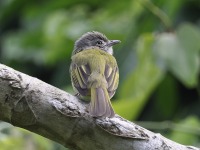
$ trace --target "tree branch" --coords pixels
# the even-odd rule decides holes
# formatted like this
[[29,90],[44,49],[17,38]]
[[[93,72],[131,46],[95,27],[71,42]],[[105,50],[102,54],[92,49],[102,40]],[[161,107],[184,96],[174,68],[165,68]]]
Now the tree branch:
[[73,150],[126,150],[153,150],[157,149],[162,150],[198,150],[198,148],[181,145],[163,137],[162,135],[153,133],[129,121],[128,121],[117,115],[113,118],[107,118],[103,119],[99,118],[93,118],[88,114],[87,109],[88,104],[61,90],[37,79],[14,70],[4,65],[0,64],[0,120],[8,122],[14,125],[36,133],[55,141]]

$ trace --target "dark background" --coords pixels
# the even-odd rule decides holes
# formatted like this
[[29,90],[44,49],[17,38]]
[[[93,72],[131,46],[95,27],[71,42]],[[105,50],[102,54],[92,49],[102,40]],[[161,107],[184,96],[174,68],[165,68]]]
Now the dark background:
[[[38,78],[44,81],[68,92],[73,93],[70,80],[69,71],[70,59],[73,48],[74,41],[86,32],[95,30],[103,33],[110,39],[117,39],[122,41],[120,44],[114,47],[114,54],[118,62],[120,73],[120,83],[117,92],[112,101],[115,111],[120,115],[146,128],[155,132],[159,132],[165,136],[180,143],[200,147],[200,37],[200,0],[171,0],[167,1],[159,0],[133,0],[119,1],[109,0],[105,1],[97,0],[55,0],[0,0],[0,62],[17,70]],[[21,129],[15,128],[3,122],[0,122],[0,150],[8,150],[12,149],[17,150],[61,150],[66,149],[61,146],[44,138]]]

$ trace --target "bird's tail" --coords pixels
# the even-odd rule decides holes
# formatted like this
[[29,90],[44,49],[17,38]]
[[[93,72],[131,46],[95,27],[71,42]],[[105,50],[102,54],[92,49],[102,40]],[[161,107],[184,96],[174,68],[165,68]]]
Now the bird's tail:
[[97,117],[114,117],[115,114],[111,104],[109,96],[106,88],[102,88],[100,87],[98,88],[91,88],[91,100],[89,108],[89,112],[92,116]]

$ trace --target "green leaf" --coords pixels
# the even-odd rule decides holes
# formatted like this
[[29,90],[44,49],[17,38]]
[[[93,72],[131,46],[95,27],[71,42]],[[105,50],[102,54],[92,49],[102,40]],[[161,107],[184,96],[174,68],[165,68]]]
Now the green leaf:
[[200,64],[198,52],[200,48],[200,32],[198,28],[188,24],[184,24],[178,28],[177,33],[164,33],[158,36],[158,37],[155,44],[155,51],[156,55],[160,60],[164,62],[167,68],[180,80],[187,86],[189,87],[193,87],[197,86],[198,81],[198,77],[200,66]]
[[181,44],[186,50],[186,52],[190,53],[190,52],[197,54],[198,51],[200,51],[200,31],[199,27],[196,26],[188,23],[184,23],[186,24],[182,24],[177,30],[177,36],[179,39]]
[[[128,119],[132,119],[136,118],[139,114],[141,110],[142,110],[148,99],[147,100],[148,97],[162,78],[164,72],[159,68],[155,61],[153,57],[152,48],[152,46],[154,42],[154,36],[151,34],[145,34],[139,38],[136,49],[137,57],[138,59],[136,68],[130,74],[127,78],[122,84],[120,91],[119,90],[120,96],[120,100],[115,102],[113,105],[116,110],[117,113]],[[124,104],[122,104],[122,100]]]
[[170,134],[170,139],[177,142],[182,144],[193,145],[197,143],[199,138],[198,139],[200,131],[199,129],[200,123],[198,117],[192,116],[190,116],[188,117],[184,120],[180,121],[179,124],[174,127],[174,131]]

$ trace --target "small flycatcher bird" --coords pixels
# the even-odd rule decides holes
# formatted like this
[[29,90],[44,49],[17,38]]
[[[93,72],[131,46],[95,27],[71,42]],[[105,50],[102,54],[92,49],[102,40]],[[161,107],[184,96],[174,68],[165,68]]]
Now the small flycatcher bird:
[[121,42],[118,40],[108,40],[106,36],[98,32],[94,31],[92,32],[88,32],[81,36],[75,43],[74,49],[72,53],[72,60],[70,68],[71,77],[72,85],[78,96],[82,99],[90,99],[89,108],[89,112],[91,116],[96,117],[114,117],[115,114],[111,104],[110,100],[114,95],[118,86],[119,78],[118,66],[116,60],[113,55],[113,51],[112,46]]

